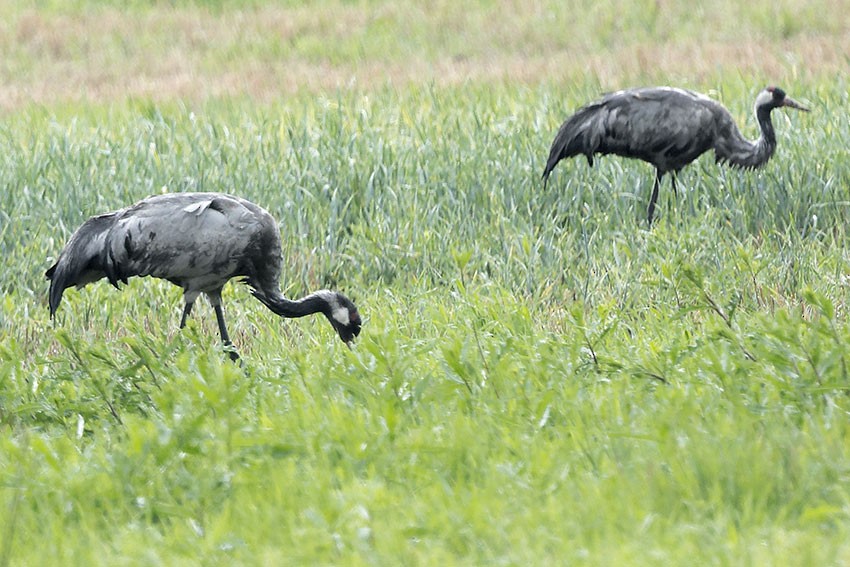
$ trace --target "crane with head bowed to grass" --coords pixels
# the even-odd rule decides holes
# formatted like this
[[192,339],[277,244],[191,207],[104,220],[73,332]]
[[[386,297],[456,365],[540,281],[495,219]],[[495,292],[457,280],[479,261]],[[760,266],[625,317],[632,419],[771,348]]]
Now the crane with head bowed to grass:
[[809,110],[788,96],[779,87],[767,87],[756,96],[754,108],[761,134],[755,142],[744,138],[727,110],[719,103],[700,93],[672,87],[651,87],[617,91],[581,108],[562,124],[552,144],[543,175],[545,185],[552,171],[560,160],[583,154],[592,167],[595,154],[611,154],[643,160],[656,167],[656,176],[648,208],[648,221],[651,226],[661,178],[671,171],[674,192],[676,188],[676,174],[706,151],[714,150],[717,162],[747,169],[757,168],[765,164],[773,154],[777,144],[771,117],[772,110],[784,107],[805,111]]
[[[242,277],[258,300],[279,316],[291,318],[320,313],[325,316],[341,339],[348,344],[360,333],[361,318],[353,302],[341,293],[327,290],[316,291],[298,300],[287,299],[280,292],[279,283],[282,262],[280,234],[277,222],[266,210],[245,199],[219,193],[177,193],[152,196],[126,208],[92,217],[75,231],[46,276],[50,280],[49,305],[51,317],[55,315],[65,289],[74,286],[80,288],[105,277],[114,287],[134,276],[150,276],[167,280],[183,289],[184,304],[180,325],[183,329],[199,294],[206,295],[214,309],[221,338],[226,346],[231,346],[222,308],[221,292],[226,282],[235,277]],[[235,360],[239,356],[232,348],[229,355]]]

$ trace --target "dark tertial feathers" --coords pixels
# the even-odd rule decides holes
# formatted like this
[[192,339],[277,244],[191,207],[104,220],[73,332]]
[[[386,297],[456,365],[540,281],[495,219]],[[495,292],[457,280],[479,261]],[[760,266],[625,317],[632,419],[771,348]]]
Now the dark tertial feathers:
[[89,283],[99,280],[105,275],[101,262],[107,233],[114,223],[117,213],[108,213],[90,218],[74,233],[66,246],[62,258],[46,271],[46,276],[51,282],[49,294],[49,306],[51,317],[55,314],[65,289],[74,286],[82,287]]

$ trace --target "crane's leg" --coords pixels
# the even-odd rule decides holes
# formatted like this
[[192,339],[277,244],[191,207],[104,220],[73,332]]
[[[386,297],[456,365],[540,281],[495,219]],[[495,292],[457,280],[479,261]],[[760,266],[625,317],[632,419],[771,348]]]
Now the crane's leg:
[[649,204],[648,209],[648,225],[651,226],[653,218],[654,212],[659,190],[660,182],[663,175],[659,170],[657,170],[654,185]]
[[220,333],[223,343],[227,348],[229,356],[232,361],[237,361],[240,357],[234,348],[227,331],[222,307],[220,303],[215,303],[214,308]]
[[200,293],[198,292],[184,289],[184,307],[181,319],[179,328],[182,329],[185,327],[188,318],[192,310],[194,303]]
[[222,307],[220,303],[214,305],[215,313],[222,341],[227,349],[229,357],[232,361],[236,361],[240,358],[231,341],[227,331]]
[[221,302],[221,290],[210,292],[205,292],[214,309],[221,338],[231,360],[235,362],[240,358],[233,345],[228,334],[224,318],[223,310]]
[[193,302],[185,302],[184,307],[179,327],[181,330],[185,327],[187,319],[192,311],[193,306]]

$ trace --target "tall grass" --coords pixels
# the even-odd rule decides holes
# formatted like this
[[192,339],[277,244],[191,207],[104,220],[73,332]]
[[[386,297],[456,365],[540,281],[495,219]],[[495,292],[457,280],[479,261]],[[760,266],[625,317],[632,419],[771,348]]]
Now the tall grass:
[[[4,554],[23,561],[204,560],[327,562],[535,561],[550,558],[611,562],[772,561],[794,554],[802,563],[846,560],[846,387],[845,195],[848,171],[833,143],[847,132],[824,133],[813,118],[779,117],[779,156],[760,173],[729,172],[705,159],[684,172],[678,196],[664,187],[658,225],[647,231],[643,219],[652,172],[642,163],[603,158],[593,170],[580,160],[562,163],[544,192],[538,176],[555,127],[580,96],[563,103],[549,87],[475,88],[350,93],[259,108],[240,104],[197,107],[132,105],[62,120],[31,112],[4,127],[3,254],[2,379]],[[224,362],[209,312],[202,305],[187,332],[176,333],[180,291],[164,282],[134,281],[120,294],[103,283],[67,293],[55,324],[47,320],[43,271],[78,224],[91,215],[163,191],[231,191],[260,202],[280,218],[286,262],[283,287],[293,297],[320,286],[335,286],[354,296],[366,317],[365,331],[353,352],[343,350],[322,321],[280,322],[235,285],[226,290],[228,317],[247,364],[241,369]],[[841,93],[807,100],[826,116]]]
[[[705,157],[680,174],[678,196],[665,183],[651,231],[644,214],[654,172],[641,162],[601,157],[593,168],[578,159],[559,164],[545,191],[539,178],[556,127],[571,111],[599,93],[599,81],[475,81],[317,90],[257,104],[253,98],[127,98],[105,105],[27,106],[9,113],[0,129],[0,347],[0,564],[454,564],[842,564],[850,561],[847,311],[848,132],[846,85],[814,75],[784,88],[814,108],[810,115],[774,113],[779,141],[776,157],[757,173],[723,169]],[[45,270],[78,225],[90,216],[163,191],[229,191],[269,208],[282,225],[285,293],[294,297],[320,287],[335,287],[353,297],[365,318],[363,333],[349,351],[322,320],[281,321],[235,284],[224,289],[228,322],[245,364],[232,365],[220,347],[210,308],[200,304],[186,330],[177,331],[181,291],[164,281],[134,280],[119,293],[104,282],[67,292],[54,322],[47,317]],[[757,86],[748,77],[732,76],[697,87],[722,100],[751,137],[757,135],[750,108]],[[652,39],[661,34],[650,9],[629,33]],[[457,20],[496,18],[488,3]],[[51,20],[55,6],[37,13]]]

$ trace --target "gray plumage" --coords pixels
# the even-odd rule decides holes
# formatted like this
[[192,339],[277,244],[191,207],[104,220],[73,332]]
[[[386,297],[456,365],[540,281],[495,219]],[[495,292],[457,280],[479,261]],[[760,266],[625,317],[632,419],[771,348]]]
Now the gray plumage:
[[675,191],[675,174],[706,151],[714,149],[717,162],[748,169],[760,167],[770,159],[776,149],[776,140],[770,114],[774,108],[785,107],[809,111],[776,87],[769,87],[760,92],[755,101],[755,112],[761,134],[754,143],[744,138],[727,110],[719,103],[699,93],[671,87],[652,87],[624,90],[612,93],[580,109],[561,126],[552,144],[543,176],[544,186],[559,160],[583,154],[592,167],[594,154],[611,154],[644,160],[656,167],[656,176],[648,210],[648,220],[651,224],[661,178],[668,172],[673,172],[673,187]]
[[[184,289],[184,308],[179,328],[184,327],[195,300],[203,292],[214,308],[222,340],[227,345],[231,344],[225,325],[221,303],[221,292],[225,283],[235,277],[242,277],[251,288],[254,296],[275,313],[283,317],[299,317],[315,313],[324,313],[344,343],[348,343],[360,333],[361,320],[355,305],[342,294],[322,289],[294,302],[282,297],[279,286],[282,260],[279,228],[273,217],[259,206],[241,198],[219,193],[178,193],[152,196],[124,209],[92,217],[72,235],[56,262],[45,274],[50,281],[49,306],[51,317],[55,315],[65,289],[74,286],[79,288],[105,277],[116,288],[133,276],[150,276],[167,280]],[[231,358],[239,358],[231,349]]]

